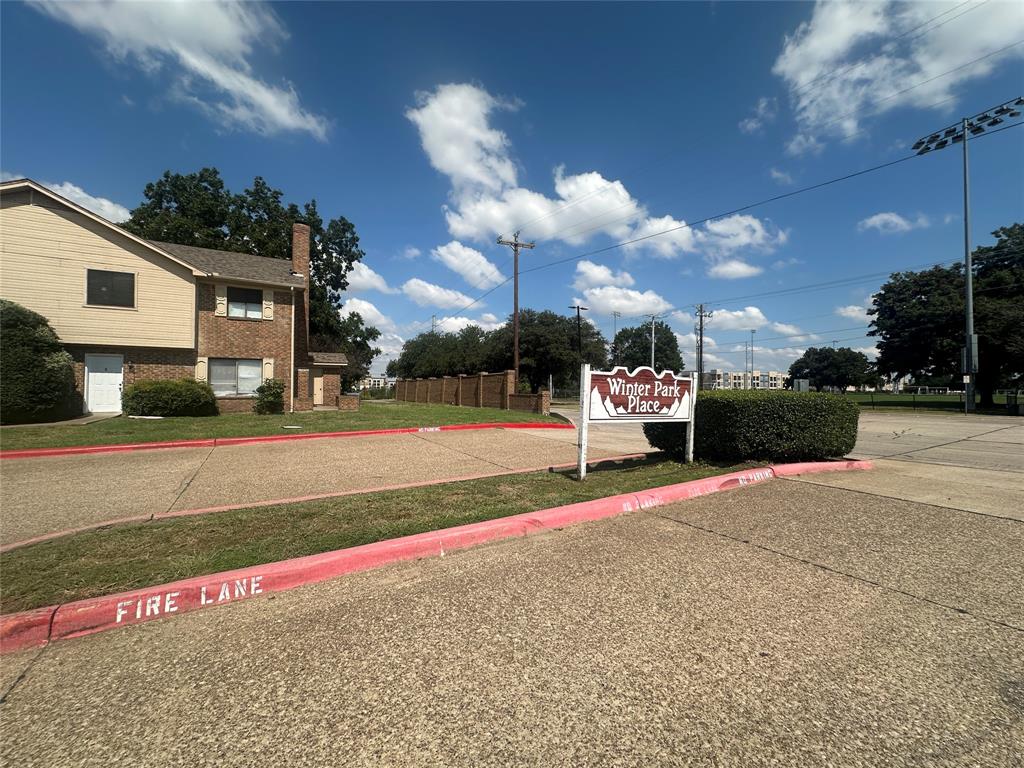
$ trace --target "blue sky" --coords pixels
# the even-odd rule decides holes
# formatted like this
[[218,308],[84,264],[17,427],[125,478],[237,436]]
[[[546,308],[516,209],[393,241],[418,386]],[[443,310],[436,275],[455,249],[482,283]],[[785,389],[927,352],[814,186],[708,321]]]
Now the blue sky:
[[[523,274],[521,305],[565,312],[579,300],[608,337],[617,310],[621,327],[645,313],[660,312],[679,334],[687,365],[692,364],[693,304],[717,301],[708,329],[708,367],[742,368],[749,329],[757,328],[757,367],[783,369],[809,345],[838,342],[871,352],[863,309],[880,278],[782,296],[760,293],[962,258],[961,156],[951,148],[826,188],[690,227],[682,226],[762,199],[905,156],[915,138],[1024,93],[1024,9],[996,0],[919,3],[421,4],[2,3],[1,161],[4,176],[31,176],[115,220],[140,202],[143,186],[167,169],[184,172],[215,165],[234,190],[261,174],[294,202],[316,198],[325,217],[343,214],[356,224],[367,256],[344,303],[384,330],[382,365],[410,337],[438,322],[452,331],[470,320],[491,327],[511,311],[511,254],[493,240],[518,228],[538,246],[522,256],[525,269],[671,229],[641,242]],[[971,143],[973,242],[988,243],[990,229],[1024,219],[1024,129],[1014,129]]]

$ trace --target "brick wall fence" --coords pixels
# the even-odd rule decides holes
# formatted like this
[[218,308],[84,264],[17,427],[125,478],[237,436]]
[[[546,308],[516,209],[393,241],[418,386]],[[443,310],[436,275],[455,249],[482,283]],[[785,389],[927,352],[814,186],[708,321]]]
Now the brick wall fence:
[[481,373],[474,375],[447,376],[439,378],[415,379],[397,379],[395,386],[395,399],[401,401],[452,405],[471,407],[487,407],[505,410],[515,410],[546,414],[550,413],[550,394],[545,391],[538,394],[516,394],[515,389],[515,372],[510,370],[499,373]]

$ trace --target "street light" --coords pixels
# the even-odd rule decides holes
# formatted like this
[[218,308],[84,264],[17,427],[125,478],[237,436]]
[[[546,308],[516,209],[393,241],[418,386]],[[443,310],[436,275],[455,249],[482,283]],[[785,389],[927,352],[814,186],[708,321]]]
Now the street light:
[[920,155],[944,148],[950,144],[961,143],[963,148],[964,250],[965,276],[965,343],[962,353],[962,369],[965,386],[965,412],[975,411],[975,384],[978,367],[977,337],[974,331],[973,300],[973,278],[970,242],[968,138],[982,134],[988,128],[995,127],[1004,122],[1004,118],[1015,118],[1021,115],[1020,107],[1024,106],[1024,97],[1019,97],[969,117],[962,118],[960,122],[918,140],[912,147]]

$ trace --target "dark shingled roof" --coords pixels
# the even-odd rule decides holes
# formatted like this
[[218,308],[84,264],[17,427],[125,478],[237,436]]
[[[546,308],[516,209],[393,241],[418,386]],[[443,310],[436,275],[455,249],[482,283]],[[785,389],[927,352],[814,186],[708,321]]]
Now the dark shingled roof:
[[278,285],[304,287],[304,277],[291,274],[292,264],[291,260],[264,257],[248,254],[155,241],[149,241],[153,245],[195,268],[218,276]]
[[310,352],[309,356],[312,362],[317,365],[347,365],[347,359],[344,353],[338,352]]

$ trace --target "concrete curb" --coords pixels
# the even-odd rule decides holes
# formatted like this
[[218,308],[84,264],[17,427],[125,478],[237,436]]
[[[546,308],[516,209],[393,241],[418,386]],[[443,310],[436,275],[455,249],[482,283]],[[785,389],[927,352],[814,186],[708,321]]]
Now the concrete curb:
[[764,482],[776,476],[825,471],[871,469],[871,461],[847,461],[782,465],[743,471],[634,493],[629,493],[384,541],[346,549],[220,573],[92,599],[0,616],[0,653],[6,653],[72,637],[78,637],[223,604],[232,603],[402,561],[445,554],[484,543],[595,520],[733,488]]
[[[0,554],[28,546],[63,537],[123,524],[153,522],[178,518],[238,510],[297,503],[373,493],[378,493],[514,475],[550,471],[558,471],[577,468],[576,462],[562,464],[546,465],[452,477],[436,480],[421,481],[292,497],[180,510],[155,514],[134,515],[122,518],[105,520],[88,525],[40,535],[21,541],[0,545]],[[595,457],[588,461],[588,466],[592,467],[608,462],[617,462],[646,459],[651,453],[634,453],[604,457]]]
[[574,427],[562,423],[540,422],[499,422],[450,425],[431,427],[417,427],[296,434],[204,439],[105,445],[73,446],[58,448],[25,449],[0,451],[0,459],[38,458],[71,455],[179,448],[209,448],[250,444],[316,439],[354,437],[490,429],[569,429]]

